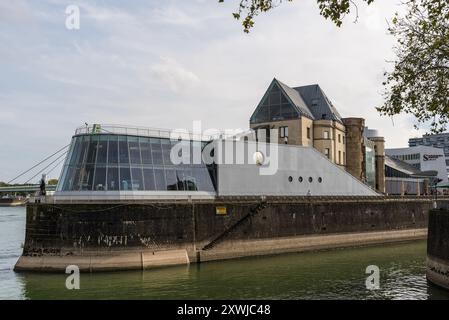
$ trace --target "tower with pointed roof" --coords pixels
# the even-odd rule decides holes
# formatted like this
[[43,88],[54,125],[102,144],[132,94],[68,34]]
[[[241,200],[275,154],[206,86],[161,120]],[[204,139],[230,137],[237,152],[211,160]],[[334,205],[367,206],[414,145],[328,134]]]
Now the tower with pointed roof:
[[250,127],[253,129],[267,129],[268,134],[270,129],[278,129],[279,133],[277,137],[269,137],[270,142],[274,142],[297,145],[314,147],[328,157],[331,161],[340,166],[345,167],[346,163],[346,143],[345,126],[340,115],[336,109],[318,84],[296,87],[291,87],[274,78],[252,115],[250,119]]

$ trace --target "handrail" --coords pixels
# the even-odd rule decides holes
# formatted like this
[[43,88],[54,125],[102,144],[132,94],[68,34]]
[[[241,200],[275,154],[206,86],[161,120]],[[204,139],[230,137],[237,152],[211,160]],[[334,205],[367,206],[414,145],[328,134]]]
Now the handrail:
[[139,136],[161,138],[169,138],[173,137],[180,138],[187,140],[210,141],[221,138],[224,138],[236,135],[234,134],[230,135],[220,131],[213,135],[195,134],[182,129],[177,129],[171,130],[167,129],[146,127],[132,126],[109,124],[94,124],[78,127],[75,131],[75,135],[90,134],[118,134]]

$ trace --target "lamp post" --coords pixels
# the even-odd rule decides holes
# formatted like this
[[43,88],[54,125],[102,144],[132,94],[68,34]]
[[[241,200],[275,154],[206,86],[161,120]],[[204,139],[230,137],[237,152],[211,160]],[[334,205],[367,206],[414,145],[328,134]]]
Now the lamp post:
[[438,192],[437,185],[443,180],[438,178],[437,178],[435,181],[435,183],[433,187],[434,187],[435,195],[435,204],[434,206],[436,210],[437,208]]

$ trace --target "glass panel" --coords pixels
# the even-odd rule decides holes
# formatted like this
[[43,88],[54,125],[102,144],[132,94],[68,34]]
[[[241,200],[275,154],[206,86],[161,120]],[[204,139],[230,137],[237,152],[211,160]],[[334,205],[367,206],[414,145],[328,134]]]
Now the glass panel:
[[97,149],[97,159],[96,163],[99,164],[106,164],[107,160],[107,141],[99,141]]
[[94,169],[94,165],[88,164],[83,171],[83,168],[81,171],[81,186],[80,186],[82,191],[91,191],[93,186]]
[[214,191],[208,171],[204,168],[193,168],[192,170],[193,176],[195,179],[197,184],[198,190],[205,191]]
[[289,104],[285,104],[281,106],[281,117],[285,119],[289,119],[293,118],[297,116],[297,113],[293,107]]
[[68,191],[72,190],[73,183],[75,170],[74,171],[74,167],[70,166],[67,166],[66,169],[66,173],[65,178],[63,182],[62,190],[64,191]]
[[84,172],[84,170],[80,169],[83,167],[79,166],[76,166],[74,170],[75,171],[74,173],[73,184],[71,189],[75,191],[79,191],[81,188],[81,184],[82,172]]
[[166,186],[167,184],[166,190],[177,190],[177,185],[178,181],[176,173],[176,171],[171,169],[167,169],[165,170],[166,182]]
[[257,122],[264,122],[269,121],[269,108],[268,106],[265,106],[261,107],[255,116],[256,119],[254,120]]
[[107,174],[107,189],[110,190],[119,190],[119,174],[118,167],[108,167]]
[[126,191],[131,190],[131,179],[130,168],[128,167],[121,167],[119,168],[120,176],[120,190],[122,191]]
[[97,148],[98,141],[98,137],[93,137],[89,145],[88,153],[87,158],[87,163],[92,164],[94,164],[96,160]]
[[141,165],[142,162],[141,161],[140,149],[139,147],[138,138],[134,137],[129,137],[131,138],[128,138],[129,147],[131,164]]
[[287,98],[284,94],[281,94],[281,103],[285,104],[289,104],[289,102]]
[[140,145],[142,161],[143,164],[152,164],[152,160],[150,143],[148,138],[140,138],[139,141],[140,141]]
[[162,150],[163,160],[165,165],[173,165],[170,159],[171,145],[170,140],[166,139],[161,139]]
[[145,186],[145,190],[155,190],[155,186],[154,175],[153,169],[145,168],[143,170]]
[[91,137],[86,136],[84,137],[82,137],[81,147],[80,151],[79,156],[76,161],[76,165],[80,166],[84,164],[85,164],[86,160],[87,151],[89,146],[90,138]]
[[74,165],[77,164],[77,160],[80,155],[80,153],[82,145],[82,137],[77,137],[75,138],[74,139],[74,146],[70,161],[69,162],[70,165]]
[[94,191],[103,191],[107,189],[106,182],[106,167],[96,167],[95,173],[94,186]]
[[161,165],[163,164],[162,155],[162,150],[161,146],[160,139],[152,139],[154,138],[150,139],[152,156],[153,164],[156,165]]
[[271,120],[275,120],[280,119],[280,105],[273,105],[271,106],[270,107],[270,118]]
[[126,137],[119,137],[119,160],[120,164],[129,164],[129,155],[128,144],[126,140]]
[[167,190],[165,180],[165,175],[163,169],[154,169],[155,178],[156,190]]
[[269,102],[271,105],[276,104],[280,104],[281,101],[280,96],[280,92],[274,92],[270,93],[270,98]]
[[142,168],[133,167],[131,170],[132,170],[132,190],[142,190],[144,189],[142,173]]
[[112,136],[111,135],[111,140],[109,140],[108,145],[109,143],[108,150],[108,163],[111,164],[118,164],[118,145],[117,138]]

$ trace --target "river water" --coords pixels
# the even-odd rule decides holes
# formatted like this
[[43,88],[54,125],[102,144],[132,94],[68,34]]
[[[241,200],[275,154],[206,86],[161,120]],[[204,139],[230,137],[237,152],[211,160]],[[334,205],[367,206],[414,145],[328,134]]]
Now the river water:
[[[0,299],[449,299],[449,293],[427,283],[425,275],[426,242],[422,241],[371,247],[333,250],[320,252],[291,254],[206,263],[195,265],[165,268],[145,271],[81,274],[81,290],[67,290],[65,286],[66,275],[17,273],[12,270],[21,253],[25,230],[25,211],[24,207],[12,208],[0,207]],[[366,290],[365,280],[367,276],[366,269],[370,265],[377,265],[380,270],[379,290]]]

